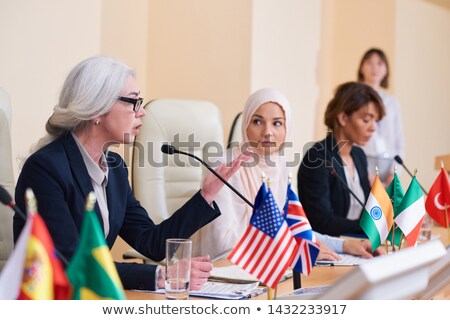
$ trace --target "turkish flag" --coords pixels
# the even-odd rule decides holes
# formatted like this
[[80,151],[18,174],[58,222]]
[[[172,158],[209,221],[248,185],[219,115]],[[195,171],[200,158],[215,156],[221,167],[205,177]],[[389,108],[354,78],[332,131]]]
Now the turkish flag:
[[[432,186],[427,197],[425,204],[426,210],[430,216],[439,224],[445,228],[447,228],[450,217],[450,184],[448,176],[444,169],[442,168],[440,173],[435,181]],[[447,214],[447,218],[446,220],[445,214]]]

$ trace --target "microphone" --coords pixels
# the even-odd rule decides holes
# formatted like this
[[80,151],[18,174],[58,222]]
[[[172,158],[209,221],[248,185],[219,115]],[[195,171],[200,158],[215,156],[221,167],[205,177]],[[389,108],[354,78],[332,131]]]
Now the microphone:
[[167,144],[163,144],[161,147],[161,150],[163,153],[171,155],[175,153],[181,153],[181,151],[179,151],[174,147],[171,145]]
[[20,215],[22,218],[26,220],[27,218],[26,214],[22,212],[22,211],[16,204],[8,192],[4,187],[0,185],[0,202],[9,207],[16,213]]
[[362,207],[363,209],[365,206],[363,203],[356,195],[348,186],[346,182],[338,175],[333,165],[330,161],[326,160],[325,165],[327,168],[329,164],[330,168],[331,166],[330,173],[330,174],[336,177],[338,182],[347,190]]
[[205,166],[211,172],[228,187],[252,208],[254,208],[253,204],[247,199],[238,191],[232,186],[220,175],[204,161],[198,157],[192,154],[188,153],[178,150],[174,147],[172,145],[166,144],[161,145],[161,150],[163,153],[171,155],[175,153],[186,155],[195,159]]
[[[25,221],[27,220],[27,216],[16,204],[13,200],[11,196],[5,188],[1,185],[0,186],[0,202],[14,210],[14,212],[21,216]],[[55,248],[55,253],[66,266],[68,265],[68,261],[63,254],[62,254]]]
[[[411,178],[415,176],[408,170],[408,169],[405,165],[403,161],[399,155],[396,155],[394,158],[396,162],[400,164],[407,172],[411,177]],[[417,179],[416,177],[416,180],[419,185],[424,193],[428,196],[428,192],[424,189]]]

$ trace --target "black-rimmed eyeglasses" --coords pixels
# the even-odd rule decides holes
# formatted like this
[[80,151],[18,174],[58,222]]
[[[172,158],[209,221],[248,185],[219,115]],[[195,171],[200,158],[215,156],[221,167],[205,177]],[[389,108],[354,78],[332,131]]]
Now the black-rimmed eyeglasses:
[[143,102],[143,98],[136,98],[138,99],[132,98],[127,97],[119,96],[114,99],[116,99],[120,101],[127,102],[133,104],[133,111],[137,113],[139,110]]

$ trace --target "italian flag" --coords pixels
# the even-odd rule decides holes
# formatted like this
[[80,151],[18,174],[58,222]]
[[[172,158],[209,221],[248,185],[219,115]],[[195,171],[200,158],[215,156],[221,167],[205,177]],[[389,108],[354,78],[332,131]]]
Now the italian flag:
[[361,227],[368,237],[371,243],[373,251],[377,249],[386,239],[393,224],[393,207],[390,199],[377,175],[374,182],[363,213],[361,217],[360,224]]
[[419,234],[422,223],[425,213],[425,208],[423,194],[421,189],[415,177],[413,177],[412,180],[404,197],[398,208],[399,214],[395,218],[396,223],[405,235],[409,248],[415,245]]

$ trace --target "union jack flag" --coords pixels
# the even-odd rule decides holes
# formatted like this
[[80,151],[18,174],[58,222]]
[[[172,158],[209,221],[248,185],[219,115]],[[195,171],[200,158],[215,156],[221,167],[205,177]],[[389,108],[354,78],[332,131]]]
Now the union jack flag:
[[228,259],[259,279],[263,283],[269,287],[275,288],[280,279],[291,264],[297,249],[297,244],[286,222],[280,212],[276,204],[270,189],[266,190],[264,182],[256,197],[255,202],[254,211],[247,229],[243,236],[229,256]]
[[290,182],[287,189],[287,199],[283,210],[285,219],[291,230],[294,237],[298,245],[298,250],[295,254],[295,257],[291,266],[295,270],[304,274],[309,275],[314,265],[320,250],[319,246],[316,241],[313,231],[300,202],[297,196],[291,187]]

